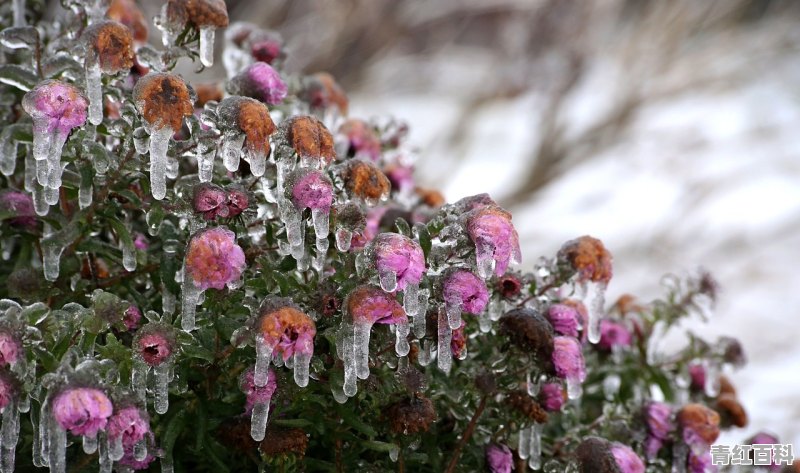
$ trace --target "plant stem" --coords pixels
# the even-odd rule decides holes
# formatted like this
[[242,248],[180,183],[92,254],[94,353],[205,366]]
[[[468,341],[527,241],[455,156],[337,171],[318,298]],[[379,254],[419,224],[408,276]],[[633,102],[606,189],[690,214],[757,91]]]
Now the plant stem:
[[462,450],[471,437],[475,429],[478,420],[485,409],[489,397],[485,394],[481,399],[478,406],[454,451],[445,473],[453,473],[458,463]]

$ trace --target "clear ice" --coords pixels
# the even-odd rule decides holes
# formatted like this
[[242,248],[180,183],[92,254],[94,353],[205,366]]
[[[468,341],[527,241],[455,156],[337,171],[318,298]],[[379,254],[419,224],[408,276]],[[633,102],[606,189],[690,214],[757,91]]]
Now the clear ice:
[[408,354],[410,350],[410,346],[408,340],[408,336],[410,329],[409,325],[407,320],[396,324],[395,328],[396,338],[395,348],[397,356],[404,357]]
[[604,314],[605,294],[607,285],[604,283],[590,283],[588,289],[587,297],[592,298],[587,305],[588,319],[588,339],[590,343],[598,343],[601,337],[600,323]]
[[294,382],[300,387],[308,386],[310,362],[313,355],[297,349],[294,354],[293,361]]
[[582,382],[578,378],[570,377],[566,379],[568,399],[572,400],[579,399],[581,396],[583,391],[582,388]]
[[461,326],[462,322],[461,316],[462,312],[462,307],[460,303],[446,302],[445,305],[449,327],[453,330],[457,329]]
[[397,274],[390,270],[384,270],[379,272],[380,287],[386,292],[394,292],[397,288]]
[[518,455],[521,459],[525,460],[529,458],[530,454],[530,450],[532,434],[532,427],[523,426],[519,432],[518,445]]
[[25,26],[26,23],[25,18],[25,0],[12,0],[13,20],[13,26],[18,27]]
[[341,228],[336,231],[335,236],[337,249],[341,252],[345,252],[349,251],[351,245],[353,234],[349,231],[345,229]]
[[99,125],[103,119],[103,108],[102,75],[100,65],[96,58],[86,58],[86,72],[85,70],[87,94],[89,100],[88,115],[88,121],[94,125]]
[[199,41],[199,54],[201,62],[204,66],[209,67],[213,66],[214,54],[215,27],[204,26],[199,29],[200,36]]
[[269,371],[269,367],[273,352],[273,348],[271,348],[261,335],[255,337],[256,339],[256,359],[254,375],[254,384],[258,387],[262,387],[266,385],[268,381]]
[[238,171],[240,159],[242,148],[246,137],[247,136],[239,132],[225,132],[221,150],[223,158],[223,163],[228,171],[233,172]]
[[203,292],[201,289],[197,288],[193,282],[191,277],[186,275],[182,284],[182,313],[181,326],[184,331],[189,332],[193,331],[196,326],[196,307],[200,302],[200,298]]
[[530,441],[528,451],[529,455],[528,462],[528,467],[533,470],[539,470],[541,467],[541,440],[542,424],[535,423],[531,428]]
[[251,413],[251,436],[255,441],[259,442],[264,439],[267,425],[270,404],[268,400],[267,402],[259,402],[255,404]]
[[154,368],[155,379],[154,390],[154,406],[156,413],[163,414],[167,412],[169,405],[169,400],[168,391],[172,373],[172,367],[170,363],[164,362]]
[[442,308],[440,308],[438,316],[438,336],[437,359],[438,368],[447,374],[450,370],[452,365],[452,354],[451,350],[452,334],[447,318],[446,311]]
[[317,240],[326,239],[329,233],[329,209],[312,209],[311,213],[312,215],[312,220]]
[[150,169],[151,191],[153,197],[157,200],[162,200],[166,195],[167,161],[167,153],[170,140],[174,133],[172,129],[168,126],[164,126],[160,128],[153,130],[150,137],[149,149],[150,159]]

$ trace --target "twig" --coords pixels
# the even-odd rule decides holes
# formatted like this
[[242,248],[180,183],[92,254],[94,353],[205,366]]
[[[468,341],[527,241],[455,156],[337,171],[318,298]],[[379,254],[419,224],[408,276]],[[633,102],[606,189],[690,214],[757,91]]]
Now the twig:
[[471,419],[454,451],[445,473],[453,473],[458,463],[462,450],[471,437],[475,429],[478,420],[485,409],[488,400],[488,396],[484,395]]

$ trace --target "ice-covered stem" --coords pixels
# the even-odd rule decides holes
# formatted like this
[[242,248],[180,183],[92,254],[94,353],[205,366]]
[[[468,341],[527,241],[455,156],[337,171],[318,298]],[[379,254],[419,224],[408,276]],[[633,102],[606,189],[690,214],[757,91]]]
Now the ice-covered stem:
[[224,0],[169,0],[165,7],[166,21],[164,26],[166,30],[164,35],[165,46],[169,46],[168,41],[174,33],[181,30],[187,25],[199,30],[199,54],[201,62],[204,66],[209,67],[213,65],[214,38],[216,29],[228,26],[229,21],[226,6]]
[[453,452],[445,473],[452,473],[456,470],[462,451],[464,447],[470,439],[477,425],[478,421],[485,409],[489,396],[488,394],[484,394],[481,398],[478,405]]

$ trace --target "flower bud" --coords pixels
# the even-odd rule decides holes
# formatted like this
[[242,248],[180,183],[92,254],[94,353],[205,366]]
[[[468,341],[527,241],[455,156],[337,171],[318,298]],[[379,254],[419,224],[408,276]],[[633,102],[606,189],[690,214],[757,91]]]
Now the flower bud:
[[282,123],[281,128],[288,143],[301,158],[307,160],[313,160],[325,165],[329,164],[336,159],[336,155],[333,143],[333,137],[324,124],[314,117],[310,116],[293,116]]
[[392,273],[396,276],[397,284],[397,290],[404,290],[408,284],[418,285],[426,270],[426,265],[423,251],[417,242],[405,236],[395,233],[381,233],[373,240],[371,248],[375,266],[379,274]]
[[373,161],[380,159],[381,153],[381,142],[374,130],[365,121],[357,119],[351,119],[344,122],[338,131],[347,138],[348,144],[348,151],[347,155],[351,157],[365,157]]
[[466,214],[466,227],[470,238],[476,247],[476,258],[480,275],[485,278],[490,276],[491,272],[480,268],[491,268],[490,264],[494,264],[494,274],[501,277],[506,271],[511,262],[519,262],[521,258],[518,234],[511,221],[511,215],[498,207],[486,207],[473,210]]
[[586,376],[585,366],[580,344],[575,338],[562,336],[556,336],[553,341],[553,363],[556,375],[562,379],[584,381]]
[[347,96],[331,74],[325,72],[322,72],[309,76],[304,79],[304,89],[300,96],[308,103],[312,109],[323,110],[336,107],[341,115],[347,115],[348,111],[349,103]]
[[620,473],[645,473],[645,467],[643,462],[639,456],[629,447],[617,442],[611,444],[610,450],[619,468]]
[[282,355],[283,361],[287,360],[297,352],[307,355],[312,355],[314,348],[314,338],[316,334],[316,325],[310,317],[283,299],[271,298],[263,302],[260,312],[260,320],[257,327],[266,344],[273,349],[274,353]]
[[711,444],[716,440],[719,435],[720,429],[719,430],[720,417],[718,413],[707,407],[697,403],[684,406],[678,413],[677,419],[681,427],[684,441],[691,447],[706,446]]
[[241,95],[255,99],[270,105],[276,105],[281,103],[287,95],[287,86],[279,74],[273,67],[266,63],[262,62],[255,62],[247,67],[246,69],[234,77],[228,82],[227,89],[231,95]]
[[86,387],[79,387],[75,388],[68,388],[57,395],[52,403],[52,409],[55,419],[61,427],[75,435],[81,435],[92,437],[105,427],[113,412],[113,406],[107,395],[99,389]]
[[500,327],[500,334],[505,335],[524,352],[531,354],[541,363],[550,363],[553,352],[553,329],[546,319],[537,312],[529,308],[513,309],[499,319]]
[[286,189],[290,193],[292,201],[297,209],[329,210],[334,200],[333,185],[330,180],[324,173],[314,170],[305,170],[301,169],[292,173],[287,180]]
[[357,159],[346,162],[342,175],[347,190],[351,196],[362,200],[371,206],[377,205],[378,201],[383,201],[387,199],[391,190],[391,184],[389,180],[377,166],[373,163]]
[[170,327],[164,325],[151,323],[146,325],[139,330],[134,339],[132,346],[135,355],[145,363],[150,366],[158,366],[172,359],[177,346],[174,334]]
[[645,423],[650,434],[655,437],[662,440],[667,440],[674,429],[674,423],[672,417],[672,407],[668,404],[661,402],[650,402],[643,408]]
[[37,220],[32,199],[30,195],[24,192],[9,189],[0,191],[0,212],[7,215],[3,220],[11,226],[18,228],[31,230],[36,228]]
[[109,418],[107,428],[107,433],[109,440],[113,441],[121,437],[124,450],[128,453],[132,453],[136,444],[150,434],[151,431],[147,414],[135,406],[129,406],[118,410]]
[[499,278],[497,285],[497,289],[503,298],[510,299],[520,294],[522,285],[520,278],[513,274],[506,274]]
[[228,26],[228,17],[227,8],[224,0],[168,0],[166,7],[167,18],[170,23],[181,26],[186,25],[196,28],[207,27],[211,27],[220,28]]
[[485,453],[486,461],[491,473],[510,473],[514,467],[513,462],[513,455],[510,449],[506,445],[496,444],[491,444],[486,447]]
[[217,110],[220,121],[220,126],[223,131],[231,131],[244,133],[246,137],[245,145],[250,152],[268,157],[271,149],[269,138],[277,130],[266,105],[252,98],[239,96],[226,97],[220,103]]
[[137,109],[151,129],[160,129],[168,126],[176,133],[180,131],[185,117],[191,116],[194,112],[193,101],[190,91],[185,82],[178,75],[163,73],[149,73],[137,81],[133,91],[133,97]]
[[545,424],[548,420],[548,413],[525,391],[520,390],[518,391],[511,391],[505,401],[514,409],[528,419],[536,423]]
[[231,218],[236,217],[249,208],[249,195],[242,189],[234,186],[230,186],[226,189],[227,195],[228,217]]
[[141,10],[139,9],[134,0],[112,0],[107,12],[107,17],[126,26],[132,33],[133,39],[141,43],[146,43],[148,34],[148,24]]
[[461,307],[461,310],[468,313],[477,315],[484,311],[488,302],[489,296],[485,283],[471,272],[466,270],[455,270],[445,277],[443,284],[443,297],[446,303]]
[[588,281],[604,283],[608,283],[612,276],[612,256],[606,249],[600,240],[594,238],[589,236],[584,236],[567,242],[559,249],[558,260],[569,264],[578,274],[579,281]]
[[401,305],[397,301],[393,295],[373,286],[359,286],[350,293],[345,302],[345,306],[349,315],[354,323],[383,324],[396,324],[407,320],[407,316]]
[[111,20],[95,22],[84,30],[82,38],[86,43],[87,55],[99,64],[101,71],[108,74],[112,74],[130,69],[134,63],[133,38],[131,30],[121,23]]
[[726,426],[733,425],[740,428],[746,427],[748,423],[748,419],[746,411],[735,395],[729,394],[720,394],[716,402],[715,410],[720,414],[722,426]]
[[43,133],[54,133],[66,135],[73,129],[83,125],[87,119],[88,102],[80,90],[72,85],[56,80],[45,80],[37,85],[24,96],[22,103],[24,110],[33,118],[35,131]]
[[552,325],[556,334],[578,338],[579,334],[579,330],[582,325],[581,317],[575,308],[564,304],[554,304],[548,308],[547,315],[547,319]]
[[385,417],[389,423],[390,430],[396,434],[409,435],[428,431],[432,422],[436,421],[436,413],[433,403],[427,398],[417,394],[416,396],[403,399],[389,406],[385,411]]
[[615,347],[626,348],[631,346],[632,342],[632,334],[623,324],[606,319],[601,321],[600,330],[601,328],[601,337],[597,345],[600,350],[606,351],[610,351]]
[[208,288],[223,289],[225,285],[238,280],[246,266],[244,253],[241,247],[236,243],[235,234],[226,228],[222,227],[215,227],[199,231],[191,238],[185,259],[186,276],[191,277],[195,286],[203,290]]
[[218,186],[210,183],[200,183],[194,187],[192,205],[194,211],[202,216],[206,220],[213,220],[219,217],[227,217],[229,213],[229,208],[227,204],[228,197],[225,191]]
[[541,388],[539,395],[539,402],[546,411],[551,412],[560,412],[566,401],[566,392],[560,383],[545,383]]

